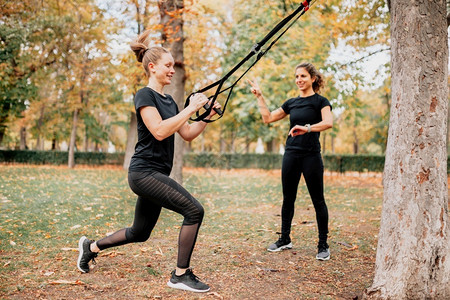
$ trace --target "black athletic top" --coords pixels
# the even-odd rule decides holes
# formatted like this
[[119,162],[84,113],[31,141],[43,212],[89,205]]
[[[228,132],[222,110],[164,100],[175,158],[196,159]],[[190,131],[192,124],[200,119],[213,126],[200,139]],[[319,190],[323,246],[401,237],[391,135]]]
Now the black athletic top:
[[140,108],[147,106],[156,107],[163,120],[167,119],[174,116],[179,113],[177,105],[174,100],[170,95],[162,95],[148,87],[144,87],[137,92],[134,99],[137,119],[138,141],[135,147],[135,152],[131,159],[129,171],[157,171],[169,175],[172,169],[174,152],[174,134],[161,141],[159,141],[153,136],[144,123],[139,111]]
[[[298,97],[287,100],[281,107],[286,114],[290,114],[290,129],[296,125],[316,124],[322,121],[321,109],[329,105],[332,109],[330,102],[325,97],[315,94],[307,97]],[[305,154],[320,152],[321,148],[319,139],[320,135],[320,132],[312,132],[299,135],[294,137],[288,136],[285,149],[290,150],[299,151]]]

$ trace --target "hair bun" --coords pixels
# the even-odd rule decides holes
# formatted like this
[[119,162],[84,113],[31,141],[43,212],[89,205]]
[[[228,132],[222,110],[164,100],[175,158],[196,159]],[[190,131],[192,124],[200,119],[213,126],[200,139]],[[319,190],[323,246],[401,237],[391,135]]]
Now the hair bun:
[[147,50],[149,50],[149,48],[141,48],[137,54],[137,58],[138,62],[142,62],[144,57]]

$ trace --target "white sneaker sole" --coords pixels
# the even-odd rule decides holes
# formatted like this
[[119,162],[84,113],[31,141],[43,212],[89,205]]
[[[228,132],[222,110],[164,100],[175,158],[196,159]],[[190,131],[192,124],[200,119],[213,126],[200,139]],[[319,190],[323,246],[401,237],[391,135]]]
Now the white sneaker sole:
[[209,288],[206,290],[199,290],[192,288],[188,286],[183,283],[173,283],[169,280],[167,284],[170,287],[176,289],[184,290],[188,291],[201,293],[210,291],[210,288]]
[[87,238],[84,236],[82,236],[79,241],[79,254],[77,262],[77,268],[83,273],[88,273],[80,268],[80,263],[83,253],[83,244],[84,242]]
[[285,245],[280,247],[273,250],[269,248],[267,250],[270,252],[278,252],[283,250],[292,249],[292,245],[293,247],[292,243],[287,244],[289,245]]
[[331,255],[329,255],[329,256],[325,258],[321,258],[317,256],[316,257],[317,260],[325,261],[330,259]]

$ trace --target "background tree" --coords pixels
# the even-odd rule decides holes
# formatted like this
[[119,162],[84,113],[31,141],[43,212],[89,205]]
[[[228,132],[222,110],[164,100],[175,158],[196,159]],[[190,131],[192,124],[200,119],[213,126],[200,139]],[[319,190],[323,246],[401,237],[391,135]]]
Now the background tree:
[[[122,14],[122,16],[125,14],[131,15],[130,20],[126,20],[124,24],[134,24],[133,29],[136,37],[141,34],[144,30],[148,29],[152,26],[150,22],[151,18],[155,16],[152,10],[152,7],[156,9],[154,6],[154,1],[148,0],[141,1],[133,0],[129,0],[124,4],[131,9]],[[126,83],[126,89],[133,99],[140,87],[147,84],[145,75],[141,63],[137,63],[134,53],[127,51],[123,56],[121,63],[124,67],[122,71],[123,79]],[[131,159],[135,149],[135,145],[137,141],[137,119],[132,98],[126,110],[129,112],[129,118],[127,134],[127,139],[123,167],[124,169],[128,169]]]
[[[63,0],[35,1],[9,1],[0,7],[2,24],[8,27],[0,33],[18,41],[5,43],[5,53],[14,53],[15,60],[3,60],[0,69],[1,83],[0,98],[14,104],[1,123],[6,133],[1,146],[43,149],[57,149],[67,143],[71,132],[78,150],[106,151],[105,144],[112,143],[117,150],[124,149],[124,131],[129,131],[124,165],[126,169],[136,141],[135,119],[132,102],[134,92],[147,83],[141,67],[127,46],[144,28],[153,30],[152,44],[183,43],[183,67],[176,72],[184,75],[185,88],[190,93],[218,79],[248,53],[252,45],[263,37],[279,21],[299,5],[300,0],[288,1],[277,0],[261,1],[224,1],[200,0],[189,4],[172,1],[177,8],[161,10],[166,19],[161,18],[160,8],[171,3],[166,1],[140,0],[104,1],[98,2],[82,0],[76,2]],[[381,77],[376,85],[369,85],[363,61],[387,51],[389,38],[385,1],[363,0],[332,0],[325,3],[317,2],[284,36],[247,76],[259,79],[271,108],[276,109],[286,99],[297,95],[292,73],[296,64],[302,61],[312,61],[326,75],[327,87],[322,93],[332,101],[336,119],[344,122],[322,136],[324,152],[330,147],[341,153],[350,152],[342,141],[348,140],[348,130],[338,131],[342,128],[354,126],[354,120],[343,116],[356,115],[361,125],[377,119],[378,115],[369,113],[379,109],[379,99],[389,99],[377,90],[365,109],[356,106],[356,98],[365,101],[358,93],[378,89],[384,79],[388,77],[389,66],[382,66],[374,77]],[[284,144],[284,135],[288,126],[287,120],[267,126],[263,124],[244,78],[234,90],[225,115],[219,122],[211,124],[199,138],[190,143],[186,151],[241,152],[253,151],[258,137],[263,138],[266,150],[276,152],[279,144]],[[85,11],[101,8],[98,18],[107,20],[101,24],[107,29],[102,39],[111,52],[107,64],[97,63],[95,51],[83,63],[81,51],[79,47],[81,40],[71,38],[78,28],[89,28],[89,12],[75,23],[73,6]],[[83,93],[91,98],[83,106],[80,102],[80,85],[73,79],[78,77],[83,64],[89,71],[90,78],[98,83],[100,73],[115,80],[102,81],[104,103],[93,89]],[[387,132],[386,119],[376,129],[377,137],[358,133],[359,151],[380,151],[378,147],[370,146],[378,139],[382,144]],[[72,118],[77,107],[81,109],[75,131],[66,120]],[[93,48],[104,47],[90,42],[84,45]],[[8,34],[8,30],[18,30],[19,36]],[[114,25],[105,16],[116,18]],[[125,102],[113,104],[121,96]],[[182,21],[177,25],[173,21],[177,18]],[[176,37],[181,28],[183,37]],[[95,33],[88,29],[85,36]],[[8,48],[19,45],[14,51]],[[342,49],[352,49],[345,54]],[[167,22],[166,30],[161,22]],[[113,83],[117,89],[111,89]]]
[[368,299],[448,299],[450,295],[450,230],[448,213],[447,160],[446,142],[448,103],[448,52],[446,10],[445,1],[439,0],[416,2],[404,0],[391,0],[392,102],[384,177],[384,197],[376,261],[375,277],[372,286],[365,292]]
[[[170,50],[175,62],[175,73],[172,79],[172,83],[166,88],[165,92],[171,95],[176,102],[180,110],[184,108],[185,98],[185,85],[186,77],[184,59],[184,51],[183,47],[184,41],[184,34],[183,27],[184,23],[183,19],[184,9],[184,0],[159,0],[158,4],[161,18],[160,22],[162,26],[162,45]],[[175,138],[175,142],[174,163],[171,175],[172,178],[181,184],[182,180],[183,155],[184,149],[184,142],[180,136],[176,133]]]

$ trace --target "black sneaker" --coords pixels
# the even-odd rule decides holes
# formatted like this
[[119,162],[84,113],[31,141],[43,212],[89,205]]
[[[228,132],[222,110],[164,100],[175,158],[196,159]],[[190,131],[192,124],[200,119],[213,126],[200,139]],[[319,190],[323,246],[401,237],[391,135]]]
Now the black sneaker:
[[319,244],[318,247],[318,254],[316,255],[316,259],[324,261],[325,260],[329,260],[330,258],[330,253],[328,244],[324,243],[325,244]]
[[88,239],[84,236],[80,238],[79,243],[79,254],[77,262],[77,266],[80,271],[84,273],[88,273],[90,269],[89,268],[89,262],[92,260],[95,265],[95,257],[97,257],[98,253],[92,252],[90,249],[90,244],[94,242]]
[[271,252],[277,252],[282,250],[291,249],[292,247],[292,245],[290,237],[285,238],[281,236],[280,237],[275,243],[274,243],[269,246],[267,250]]
[[208,292],[210,289],[210,287],[204,283],[200,281],[198,277],[194,275],[191,269],[187,269],[184,275],[178,276],[175,274],[175,270],[171,272],[171,277],[167,284],[170,287],[177,289],[185,290],[195,292]]

